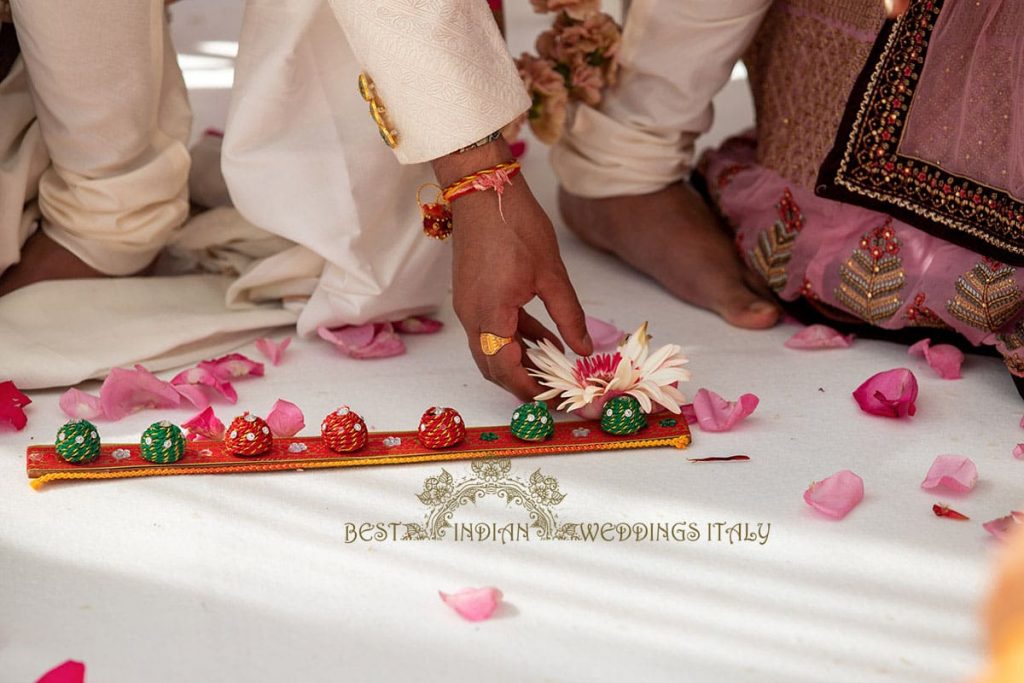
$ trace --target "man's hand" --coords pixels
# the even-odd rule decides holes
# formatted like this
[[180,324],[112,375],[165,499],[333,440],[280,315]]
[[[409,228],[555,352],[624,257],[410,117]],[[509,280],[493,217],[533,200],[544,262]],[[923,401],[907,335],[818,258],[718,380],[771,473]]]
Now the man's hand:
[[[455,311],[466,332],[471,352],[483,376],[524,400],[529,400],[544,389],[524,369],[525,349],[522,340],[548,338],[561,347],[558,338],[522,308],[536,296],[540,297],[563,339],[576,354],[589,355],[594,350],[586,330],[584,314],[560,257],[552,224],[531,193],[521,173],[504,190],[499,211],[498,195],[494,191],[476,192],[453,201],[453,301]],[[444,187],[465,176],[512,159],[505,142],[499,139],[484,146],[435,160],[433,166],[439,182]],[[492,356],[482,354],[479,338],[483,331],[516,339]]]

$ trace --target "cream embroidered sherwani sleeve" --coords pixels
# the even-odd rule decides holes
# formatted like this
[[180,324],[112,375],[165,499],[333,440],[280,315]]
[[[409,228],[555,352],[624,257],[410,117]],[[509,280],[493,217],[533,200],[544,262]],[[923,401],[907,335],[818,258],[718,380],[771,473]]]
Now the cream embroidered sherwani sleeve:
[[[329,0],[333,10],[365,75],[372,79],[389,127],[396,135],[395,153],[400,163],[417,163],[443,156],[484,137],[512,121],[531,106],[529,98],[485,0]],[[368,122],[368,131],[374,131],[374,123]]]
[[651,193],[687,176],[692,168],[695,140],[710,128],[713,119],[712,98],[727,83],[734,65],[752,39],[772,0],[633,0],[627,15],[620,55],[622,67],[619,85],[609,91],[599,108],[580,106],[562,141],[552,151],[552,162],[562,185],[572,193],[592,198]]

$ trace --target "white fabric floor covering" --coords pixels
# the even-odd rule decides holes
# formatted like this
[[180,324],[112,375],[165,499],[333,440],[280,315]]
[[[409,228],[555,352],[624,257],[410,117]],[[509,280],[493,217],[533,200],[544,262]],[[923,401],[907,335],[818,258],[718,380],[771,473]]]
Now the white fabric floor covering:
[[[628,328],[649,319],[656,343],[680,342],[692,358],[692,390],[705,385],[731,399],[750,390],[763,399],[755,414],[732,433],[696,433],[690,452],[662,449],[512,460],[512,473],[526,480],[537,469],[557,479],[565,498],[555,509],[560,521],[697,522],[704,533],[699,542],[452,542],[346,543],[346,522],[421,521],[427,509],[416,499],[425,479],[447,469],[457,480],[471,474],[469,462],[297,473],[163,478],[58,484],[34,492],[25,481],[24,445],[51,441],[61,421],[57,391],[33,392],[27,429],[0,437],[0,682],[30,681],[67,657],[86,661],[88,683],[207,681],[529,680],[838,683],[958,681],[979,669],[984,655],[978,611],[988,585],[994,545],[979,523],[1004,514],[1024,501],[1021,467],[1010,451],[1020,439],[1022,405],[998,360],[969,356],[962,381],[943,381],[898,345],[859,340],[848,350],[797,352],[782,347],[794,326],[757,333],[731,329],[711,314],[683,305],[641,276],[563,233],[564,254],[588,312]],[[446,328],[435,336],[407,337],[409,354],[382,361],[351,361],[319,341],[296,341],[265,378],[238,382],[238,406],[216,405],[224,422],[245,409],[264,415],[279,396],[301,405],[313,434],[322,416],[341,403],[351,404],[377,430],[413,429],[428,404],[453,404],[471,425],[505,423],[516,402],[479,379],[452,313],[445,311]],[[917,417],[893,422],[860,413],[849,392],[870,374],[897,366],[912,367],[922,384]],[[808,484],[847,467],[864,477],[867,497],[846,519],[836,523],[813,514],[800,498]],[[934,457],[951,452],[975,459],[982,479],[968,496],[934,495],[918,487]],[[436,591],[488,585],[502,589],[507,603],[492,621],[465,623],[440,602]],[[766,544],[707,543],[707,522],[771,522]],[[453,522],[529,522],[524,510],[493,497],[457,509]],[[106,442],[133,440],[156,419],[186,420],[194,410],[139,413],[118,423],[98,425]],[[535,148],[526,169],[546,206],[553,209],[554,182]],[[690,464],[686,456],[749,454],[749,463]],[[935,518],[930,506],[945,501],[973,518],[969,523]]]

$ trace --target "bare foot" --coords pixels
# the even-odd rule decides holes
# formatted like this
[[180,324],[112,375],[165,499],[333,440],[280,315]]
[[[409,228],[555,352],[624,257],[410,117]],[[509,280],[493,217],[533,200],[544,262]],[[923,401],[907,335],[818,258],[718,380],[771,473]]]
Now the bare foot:
[[38,282],[51,280],[106,277],[104,274],[87,265],[76,256],[52,240],[41,230],[37,230],[26,242],[21,253],[21,260],[0,276],[0,297],[15,290]]
[[569,228],[583,240],[598,248],[613,254],[654,279],[680,299],[714,312],[734,326],[751,329],[761,329],[773,326],[780,318],[780,310],[756,275],[744,267],[735,252],[732,242],[698,193],[681,181],[652,194],[598,199],[582,198],[560,188],[559,203],[562,216]]

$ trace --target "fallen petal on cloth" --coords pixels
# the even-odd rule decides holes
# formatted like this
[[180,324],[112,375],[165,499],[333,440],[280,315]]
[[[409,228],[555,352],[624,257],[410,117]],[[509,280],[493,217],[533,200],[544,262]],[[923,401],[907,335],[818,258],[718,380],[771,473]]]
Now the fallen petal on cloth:
[[490,618],[498,607],[502,598],[501,590],[491,587],[477,589],[471,588],[463,589],[453,594],[449,594],[439,591],[439,595],[444,602],[466,620],[471,621],[481,621]]
[[276,342],[265,337],[257,339],[255,342],[256,349],[269,360],[273,366],[278,366],[283,356],[284,352],[291,343],[292,339],[290,336],[284,339],[280,342]]
[[1024,524],[1024,512],[1016,511],[1012,511],[1009,515],[991,520],[982,524],[983,528],[999,540],[1006,540],[1013,533],[1018,533],[1018,529]]
[[114,368],[103,383],[99,393],[104,418],[110,420],[118,420],[128,415],[146,408],[173,408],[180,405],[181,396],[171,384],[160,379],[140,365],[136,365],[134,369]]
[[428,317],[420,316],[414,316],[392,323],[396,332],[404,334],[430,334],[438,332],[444,326],[442,322]]
[[598,318],[587,315],[585,318],[586,329],[593,342],[593,348],[595,352],[602,351],[608,351],[616,349],[628,334],[625,331],[608,322]]
[[951,491],[960,492],[966,492],[973,489],[978,479],[978,471],[976,465],[970,458],[951,455],[938,455],[934,461],[921,485],[925,489],[945,488]]
[[807,504],[822,513],[837,520],[843,518],[862,501],[864,494],[863,480],[850,470],[842,470],[821,481],[813,482],[804,494],[804,499]]
[[954,346],[947,344],[931,346],[930,339],[926,338],[909,347],[908,353],[913,356],[922,356],[942,379],[961,379],[961,367],[964,361],[964,354]]
[[331,329],[321,326],[317,328],[318,335],[323,339],[333,344],[347,356],[358,359],[366,359],[390,357],[403,354],[406,350],[405,345],[395,332],[392,323],[373,323],[359,326],[348,326]]
[[944,504],[939,504],[937,503],[933,505],[932,510],[935,516],[948,518],[961,521],[966,521],[970,519],[969,517],[951,508]]
[[192,418],[181,425],[188,431],[188,440],[196,440],[200,439],[213,440],[219,440],[223,439],[225,431],[225,425],[216,416],[212,407],[209,406]]
[[85,663],[69,660],[56,667],[46,673],[35,682],[38,683],[84,683],[85,671]]
[[1018,443],[1014,448],[1012,452],[1014,457],[1017,459],[1024,459],[1024,443]]
[[240,353],[233,353],[215,359],[202,361],[196,367],[209,370],[214,376],[223,382],[228,382],[233,379],[239,379],[245,377],[264,376],[265,369],[263,364],[252,360]]
[[72,387],[62,394],[59,400],[59,405],[62,411],[70,418],[92,420],[104,416],[100,398]]
[[[236,404],[238,397],[232,383],[224,376],[230,371],[226,368],[219,368],[210,361],[203,361],[198,366],[182,371],[169,382],[177,388],[188,385],[208,387],[214,390],[231,403]],[[193,399],[195,392],[181,392],[199,408],[206,407]],[[205,399],[205,404],[209,405],[209,400]],[[262,364],[260,373],[262,376]]]
[[290,437],[295,435],[305,426],[303,413],[297,405],[282,399],[278,399],[265,420],[275,437]]
[[703,388],[698,390],[694,397],[693,406],[694,415],[697,423],[703,431],[714,432],[721,432],[730,430],[746,417],[754,412],[759,403],[759,398],[753,394],[743,394],[736,402],[730,402],[713,392]]
[[204,409],[210,405],[210,399],[208,394],[201,386],[188,384],[182,384],[180,385],[172,385],[178,393],[195,407],[199,409]]
[[27,417],[23,408],[31,403],[31,399],[20,391],[12,381],[0,382],[0,431],[12,430],[19,431],[27,425]]
[[811,350],[835,348],[847,348],[851,346],[853,339],[853,335],[844,335],[832,328],[822,324],[812,324],[794,334],[784,344],[787,348],[803,350]]
[[905,368],[897,368],[873,375],[856,389],[852,394],[862,410],[870,414],[887,417],[900,418],[914,415],[916,411],[916,400],[918,393],[918,386],[916,378],[910,370]]

